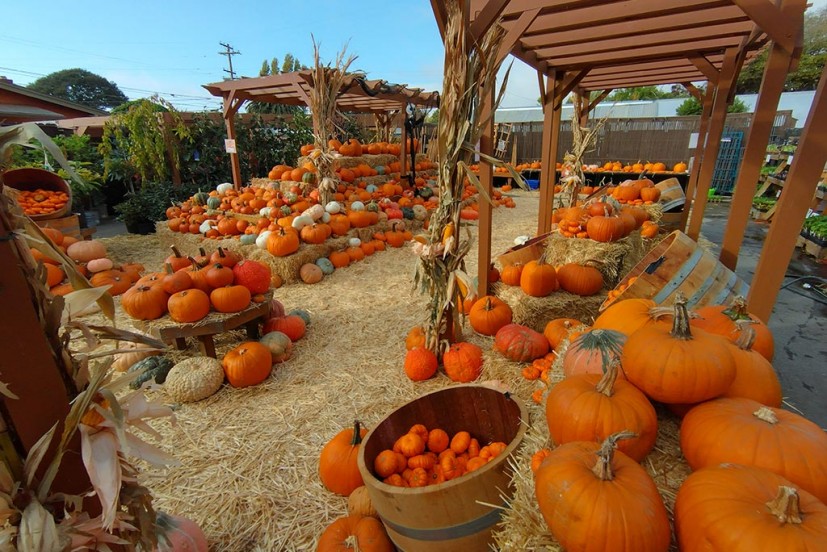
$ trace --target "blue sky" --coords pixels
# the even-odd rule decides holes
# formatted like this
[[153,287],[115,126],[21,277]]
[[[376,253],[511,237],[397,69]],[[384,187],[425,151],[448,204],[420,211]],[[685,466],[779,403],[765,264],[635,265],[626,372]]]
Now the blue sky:
[[[290,1],[206,0],[80,1],[24,0],[3,2],[4,24],[0,34],[0,72],[23,86],[52,71],[76,67],[87,69],[115,82],[131,98],[144,97],[158,91],[182,110],[199,110],[219,105],[200,85],[223,79],[227,57],[219,55],[219,42],[229,43],[243,55],[233,57],[234,70],[244,76],[257,76],[263,59],[282,58],[288,51],[308,65],[312,58],[311,32],[320,43],[323,60],[331,60],[348,40],[348,51],[358,56],[353,67],[366,71],[370,77],[440,91],[444,52],[429,0]],[[536,106],[537,90],[536,73],[521,62],[516,60],[503,106]],[[810,0],[816,9],[827,6],[827,0]]]

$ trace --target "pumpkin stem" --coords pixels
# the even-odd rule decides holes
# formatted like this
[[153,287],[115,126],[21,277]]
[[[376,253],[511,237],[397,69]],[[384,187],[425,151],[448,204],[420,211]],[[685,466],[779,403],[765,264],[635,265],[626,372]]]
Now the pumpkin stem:
[[614,392],[614,386],[618,375],[619,361],[615,359],[614,361],[610,363],[606,371],[596,386],[596,391],[603,394],[608,397],[612,396]]
[[199,250],[200,256],[205,257],[206,257],[206,252],[204,248],[203,247],[199,247]]
[[219,257],[223,258],[226,257],[226,256],[222,247],[220,246],[218,247]]
[[489,311],[493,310],[494,308],[493,304],[492,306],[492,301],[490,296],[486,298],[486,301],[484,310]]
[[613,480],[614,476],[612,465],[611,466],[615,449],[619,440],[637,437],[636,433],[627,430],[616,433],[606,438],[601,445],[597,453],[597,461],[592,470],[596,477],[603,481]]
[[170,248],[172,250],[173,254],[176,258],[181,258],[182,256],[180,252],[175,245],[171,245]]
[[754,322],[746,320],[739,320],[735,322],[738,333],[738,336],[735,341],[735,345],[741,349],[747,351],[752,350],[756,337],[756,331],[752,326]]
[[192,265],[192,270],[195,271],[200,270],[203,266],[199,265],[195,258],[191,257],[193,256],[188,256],[187,258],[190,262]]
[[800,507],[800,500],[796,488],[781,485],[779,487],[777,496],[772,500],[766,504],[769,510],[781,523],[785,524],[789,523],[796,524],[802,523]]
[[779,419],[775,413],[771,408],[766,406],[762,406],[752,414],[759,419],[772,425],[779,423]]
[[361,431],[361,424],[359,420],[355,420],[354,423],[353,437],[351,441],[351,446],[356,446],[362,443]]
[[170,263],[165,263],[165,270],[167,274],[173,274],[174,272]]
[[739,295],[734,298],[731,306],[722,312],[733,321],[744,320],[751,320],[747,308],[746,299],[742,296]]
[[691,340],[692,336],[689,322],[690,318],[688,310],[686,306],[687,301],[685,297],[682,293],[678,292],[676,296],[674,307],[674,314],[673,327],[671,332],[671,336],[676,339],[685,340]]

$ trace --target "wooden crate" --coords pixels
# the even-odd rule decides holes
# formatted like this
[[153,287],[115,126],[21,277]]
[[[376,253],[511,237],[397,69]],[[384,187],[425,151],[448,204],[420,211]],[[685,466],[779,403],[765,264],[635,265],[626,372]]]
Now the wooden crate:
[[39,226],[43,228],[52,228],[60,231],[65,235],[73,237],[77,239],[83,239],[80,229],[80,224],[78,215],[73,215],[61,218],[36,221]]

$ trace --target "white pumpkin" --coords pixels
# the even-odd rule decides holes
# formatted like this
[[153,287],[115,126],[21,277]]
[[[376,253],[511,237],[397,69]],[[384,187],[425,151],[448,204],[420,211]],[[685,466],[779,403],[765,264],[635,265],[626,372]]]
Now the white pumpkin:
[[221,183],[223,184],[219,184],[216,188],[217,193],[221,196],[226,195],[226,193],[234,188],[234,185],[230,183]]
[[369,184],[365,188],[367,192],[372,193],[377,192],[378,190],[377,186],[373,184]]
[[297,230],[301,230],[303,227],[312,225],[314,221],[311,216],[305,215],[299,215],[292,220],[291,226]]
[[255,241],[255,245],[260,249],[266,250],[267,244],[267,240],[272,232],[267,229],[259,234]]
[[361,211],[365,210],[365,204],[360,201],[355,201],[350,205],[350,210],[355,211]]
[[316,204],[303,211],[302,215],[306,215],[311,217],[313,221],[319,220],[325,212],[325,210],[320,204]]
[[272,208],[270,207],[264,207],[260,209],[259,214],[261,216],[266,218],[270,218],[272,214]]
[[325,207],[325,211],[330,214],[336,214],[340,212],[342,207],[340,203],[336,201],[330,201]]
[[326,212],[322,214],[321,221],[323,223],[329,223],[331,219],[332,218],[330,213]]
[[525,235],[521,235],[516,238],[515,237],[514,244],[519,246],[524,244],[531,239],[530,236]]
[[348,245],[351,247],[358,247],[361,245],[362,241],[357,237],[353,237],[348,240]]
[[218,224],[215,220],[208,219],[203,221],[199,227],[199,233],[205,234],[215,226]]

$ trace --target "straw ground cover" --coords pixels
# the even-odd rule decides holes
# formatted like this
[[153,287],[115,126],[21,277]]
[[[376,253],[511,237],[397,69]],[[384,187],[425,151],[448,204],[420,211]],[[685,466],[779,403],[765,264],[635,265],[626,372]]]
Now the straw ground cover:
[[[392,410],[422,394],[451,384],[445,375],[415,385],[403,375],[404,338],[408,330],[428,317],[427,297],[412,292],[415,257],[408,247],[384,251],[331,275],[315,286],[288,285],[275,292],[288,309],[305,308],[313,319],[306,336],[295,345],[293,359],[276,366],[267,382],[254,388],[236,389],[226,386],[210,399],[177,407],[177,424],[156,424],[164,438],[160,445],[178,459],[181,465],[160,470],[143,467],[143,480],[151,490],[158,509],[186,516],[201,524],[214,550],[242,551],[259,550],[314,550],[317,537],[328,523],[346,512],[346,500],[324,490],[317,475],[318,455],[324,443],[356,418],[372,428]],[[520,374],[522,365],[508,361],[492,351],[492,339],[475,335],[467,325],[463,330],[465,338],[481,346],[486,353],[482,380],[498,380],[506,383],[531,412],[532,436],[516,462],[527,466],[529,455],[546,441],[543,408],[532,403],[530,395],[541,383],[524,380]],[[523,521],[537,515],[530,476],[519,469],[514,509],[498,536],[499,542],[531,542],[532,547],[501,546],[503,550],[541,550],[534,543],[553,542],[542,524],[528,524]],[[538,208],[537,193],[515,192],[516,209],[494,209],[493,251],[495,255],[511,246],[516,236],[534,232]],[[159,250],[156,236],[105,239],[113,260],[145,262],[148,270],[157,270],[166,252]],[[676,428],[673,423],[670,434],[659,440],[651,464],[682,466],[675,442]],[[215,339],[219,357],[245,338],[243,332],[230,332]],[[469,273],[476,274],[477,247],[472,247],[467,258]],[[198,353],[194,340],[187,351],[170,354],[177,360]],[[118,308],[120,327],[132,326]],[[476,244],[476,228],[471,225],[472,243]],[[668,494],[677,487],[661,484]],[[162,390],[155,396],[168,401]]]

